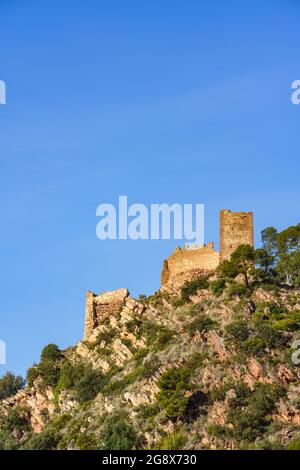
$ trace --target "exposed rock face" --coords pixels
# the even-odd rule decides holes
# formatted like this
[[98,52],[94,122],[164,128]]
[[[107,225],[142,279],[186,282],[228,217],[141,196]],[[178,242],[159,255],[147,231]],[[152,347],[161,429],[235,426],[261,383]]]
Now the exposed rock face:
[[20,407],[26,412],[30,409],[29,417],[30,423],[33,430],[38,433],[44,429],[46,421],[45,416],[48,415],[49,417],[53,416],[55,410],[55,406],[53,402],[53,390],[49,387],[43,389],[37,379],[31,389],[21,390],[15,395],[2,401],[0,405],[0,411],[5,415],[7,415],[9,409],[16,407]]

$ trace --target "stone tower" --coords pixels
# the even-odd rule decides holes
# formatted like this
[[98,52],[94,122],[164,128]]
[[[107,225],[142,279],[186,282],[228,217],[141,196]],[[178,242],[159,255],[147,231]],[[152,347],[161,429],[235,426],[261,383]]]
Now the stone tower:
[[254,247],[253,212],[232,212],[226,209],[220,211],[220,262],[229,259],[231,254],[237,249],[239,245],[248,244]]
[[89,291],[87,292],[86,297],[85,326],[84,324],[84,340],[88,340],[101,321],[105,320],[105,318],[113,313],[117,313],[118,311],[124,304],[129,295],[129,291],[125,288],[121,288],[114,291],[103,292],[101,295],[97,295]]

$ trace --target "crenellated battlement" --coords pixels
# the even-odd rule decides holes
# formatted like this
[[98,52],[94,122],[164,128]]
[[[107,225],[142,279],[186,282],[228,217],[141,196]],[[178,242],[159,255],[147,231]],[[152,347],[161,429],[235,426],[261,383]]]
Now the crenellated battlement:
[[210,242],[206,245],[187,244],[183,249],[177,247],[175,251],[164,261],[161,277],[161,284],[164,289],[178,289],[185,281],[205,273],[214,272],[222,261],[229,259],[231,255],[240,244],[250,244],[252,247],[254,243],[253,226],[253,212],[233,212],[226,209],[220,211],[220,252],[214,250],[214,242]]
[[[250,244],[252,247],[254,242],[253,229],[253,212],[232,212],[226,209],[220,211],[220,252],[214,249],[214,243],[210,242],[205,245],[187,244],[182,248],[177,246],[174,251],[163,263],[163,267],[161,275],[161,285],[164,290],[176,292],[187,280],[191,280],[204,274],[214,273],[222,261],[229,259],[231,254],[240,244]],[[106,317],[117,312],[128,301],[129,293],[127,289],[118,289],[118,290],[107,292],[97,295],[89,291],[87,292],[85,321],[84,340],[89,340],[95,330]]]

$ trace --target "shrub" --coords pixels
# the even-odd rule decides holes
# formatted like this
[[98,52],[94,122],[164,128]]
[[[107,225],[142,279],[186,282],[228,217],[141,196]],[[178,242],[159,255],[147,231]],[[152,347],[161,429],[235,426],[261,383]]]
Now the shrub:
[[41,355],[41,360],[42,362],[49,361],[54,361],[59,360],[62,356],[62,354],[60,350],[57,345],[53,344],[50,344],[43,348]]
[[196,279],[189,281],[187,281],[181,289],[181,296],[184,301],[189,302],[190,300],[190,296],[195,295],[199,289],[206,289],[209,287],[208,276],[203,276]]
[[182,450],[187,440],[187,436],[182,432],[177,432],[169,434],[166,437],[162,438],[159,444],[158,445],[158,449],[161,450]]
[[210,288],[213,294],[217,297],[221,295],[226,285],[226,279],[224,278],[220,278],[210,283]]
[[18,390],[24,388],[25,384],[25,380],[20,376],[15,376],[12,372],[8,372],[0,378],[0,400],[1,400],[15,394]]
[[144,368],[142,375],[143,377],[147,379],[152,377],[154,374],[159,368],[161,364],[159,359],[158,357],[153,355],[151,358],[144,362],[143,366]]
[[161,350],[166,347],[174,336],[174,332],[167,327],[163,325],[159,325],[151,321],[147,320],[143,322],[141,329],[141,333],[146,339],[149,345],[153,345],[155,349]]
[[244,341],[248,339],[250,332],[247,323],[241,320],[237,320],[239,321],[232,322],[231,324],[227,325],[225,329],[228,335],[234,338],[234,340],[239,341]]
[[269,326],[265,325],[262,325],[258,326],[257,330],[260,336],[264,341],[267,346],[271,348],[278,348],[285,347],[287,343],[287,339],[284,337],[282,333],[276,330]]
[[160,350],[164,349],[170,342],[172,339],[174,335],[173,331],[172,331],[167,327],[163,325],[159,328],[158,332],[156,342],[157,349]]
[[56,447],[59,441],[59,435],[57,435],[54,431],[46,429],[42,432],[38,434],[33,434],[33,435],[27,442],[24,446],[26,450],[51,450],[56,449]]
[[102,374],[99,370],[94,370],[89,364],[81,362],[75,365],[66,362],[62,368],[57,386],[55,391],[57,395],[62,390],[74,390],[76,394],[77,398],[80,403],[83,403],[93,399],[102,389],[107,384],[108,378]]
[[133,359],[138,362],[141,362],[143,358],[144,358],[148,355],[149,351],[149,349],[147,348],[141,348],[140,350],[136,351],[133,355]]
[[39,366],[37,368],[38,375],[42,378],[45,385],[53,387],[56,386],[60,376],[60,368],[55,362],[49,361],[44,361],[46,362],[41,362]]
[[15,430],[24,431],[28,431],[30,428],[28,413],[27,408],[20,406],[15,406],[9,410],[7,415],[1,417],[1,429],[10,433]]
[[140,331],[142,324],[143,323],[141,319],[137,317],[135,317],[127,323],[126,324],[126,329],[127,331],[136,335],[139,336]]
[[115,337],[117,333],[117,330],[113,328],[105,330],[104,330],[100,332],[97,336],[96,340],[95,345],[100,344],[103,340],[106,344],[110,344]]
[[[218,401],[224,401],[226,397],[226,395],[228,391],[233,389],[235,391],[236,395],[236,399],[240,401],[239,402],[240,406],[244,399],[245,399],[249,396],[250,392],[250,391],[244,382],[234,382],[232,381],[225,384],[218,388],[214,388],[210,393],[210,400],[211,402]],[[237,401],[233,401],[235,400],[234,398],[231,402],[231,406],[235,406],[237,403]]]
[[32,387],[33,385],[34,380],[39,376],[39,371],[37,366],[33,366],[27,370],[26,381],[29,386]]
[[124,337],[123,338],[122,336],[121,341],[132,353],[136,350],[135,349],[134,347],[131,339]]
[[157,403],[153,403],[155,404],[147,405],[140,405],[140,406],[137,411],[138,411],[138,414],[141,419],[145,420],[152,417],[156,416],[159,410],[159,404]]
[[266,345],[264,341],[261,337],[257,336],[256,336],[247,340],[242,343],[242,349],[247,353],[256,355],[257,354],[261,354],[265,349]]
[[228,298],[232,298],[236,297],[243,298],[248,297],[250,293],[249,289],[245,286],[236,283],[227,288],[227,294]]
[[2,431],[1,429],[0,434],[0,450],[16,450],[20,448],[20,445],[18,441],[12,437],[10,433],[6,431]]
[[288,450],[300,450],[300,436],[298,436],[298,437],[294,439],[290,442],[288,446]]
[[80,450],[94,450],[98,448],[97,443],[94,434],[90,433],[80,433],[79,437],[77,439],[76,444]]
[[80,403],[83,403],[93,399],[100,392],[107,382],[107,378],[100,372],[92,369],[86,368],[83,375],[80,379],[75,382],[74,387],[77,394],[77,397]]
[[230,429],[229,428],[225,426],[219,425],[210,424],[207,428],[207,433],[212,436],[217,438],[221,438],[228,437],[231,435]]
[[289,331],[293,332],[299,330],[300,328],[300,323],[299,319],[294,317],[295,316],[287,316],[289,317],[274,322],[272,325],[274,329],[278,330]]
[[207,354],[205,353],[201,353],[197,351],[193,353],[189,357],[187,361],[186,366],[187,367],[190,369],[195,370],[199,367],[202,366],[203,362],[207,357]]
[[130,450],[136,448],[138,445],[139,440],[135,431],[134,427],[130,424],[128,416],[124,413],[120,412],[115,412],[107,417],[104,422],[101,435],[104,449],[111,450]]
[[195,331],[207,331],[215,328],[216,326],[216,322],[204,315],[199,315],[197,318],[187,325],[187,329],[188,333],[192,336],[197,332]]
[[235,398],[230,399],[228,404],[229,406],[228,420],[233,426],[233,434],[236,439],[251,442],[264,433],[271,422],[271,418],[270,416],[275,407],[276,401],[285,394],[283,387],[273,384],[264,384],[258,383],[255,387],[254,391],[250,394],[249,392],[243,394],[237,402]]
[[119,380],[115,380],[111,382],[103,388],[103,394],[107,395],[111,393],[116,394],[120,393],[129,385],[133,383],[139,378],[143,375],[145,370],[143,366],[138,366],[138,367],[126,375],[121,379]]
[[186,368],[172,368],[163,373],[157,383],[160,390],[157,396],[158,401],[163,407],[167,416],[172,420],[176,420],[183,415],[187,407],[189,399],[186,395],[186,391],[190,389],[189,379],[190,381],[190,371]]
[[183,306],[185,304],[185,300],[180,296],[172,298],[171,299],[171,303],[175,308]]

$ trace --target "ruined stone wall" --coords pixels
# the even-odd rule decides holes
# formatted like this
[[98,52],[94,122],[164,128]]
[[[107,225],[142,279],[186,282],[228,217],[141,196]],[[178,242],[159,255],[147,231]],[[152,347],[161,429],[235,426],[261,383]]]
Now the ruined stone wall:
[[229,210],[222,210],[220,213],[220,262],[230,258],[230,255],[242,244],[248,244],[254,247],[253,218],[253,212],[232,212]]
[[99,322],[105,318],[110,315],[118,312],[120,308],[124,303],[129,294],[128,289],[122,288],[114,291],[110,291],[97,295],[89,291],[87,292],[86,297],[85,325],[84,328],[84,340],[88,340],[92,334],[94,329],[98,326]]
[[191,248],[193,249],[186,248],[182,249],[178,247],[176,249],[164,262],[161,277],[161,285],[166,288],[173,289],[177,289],[184,284],[185,281],[206,273],[214,271],[219,266],[219,254],[216,250],[215,252],[213,243],[207,244],[209,245],[198,248]]

